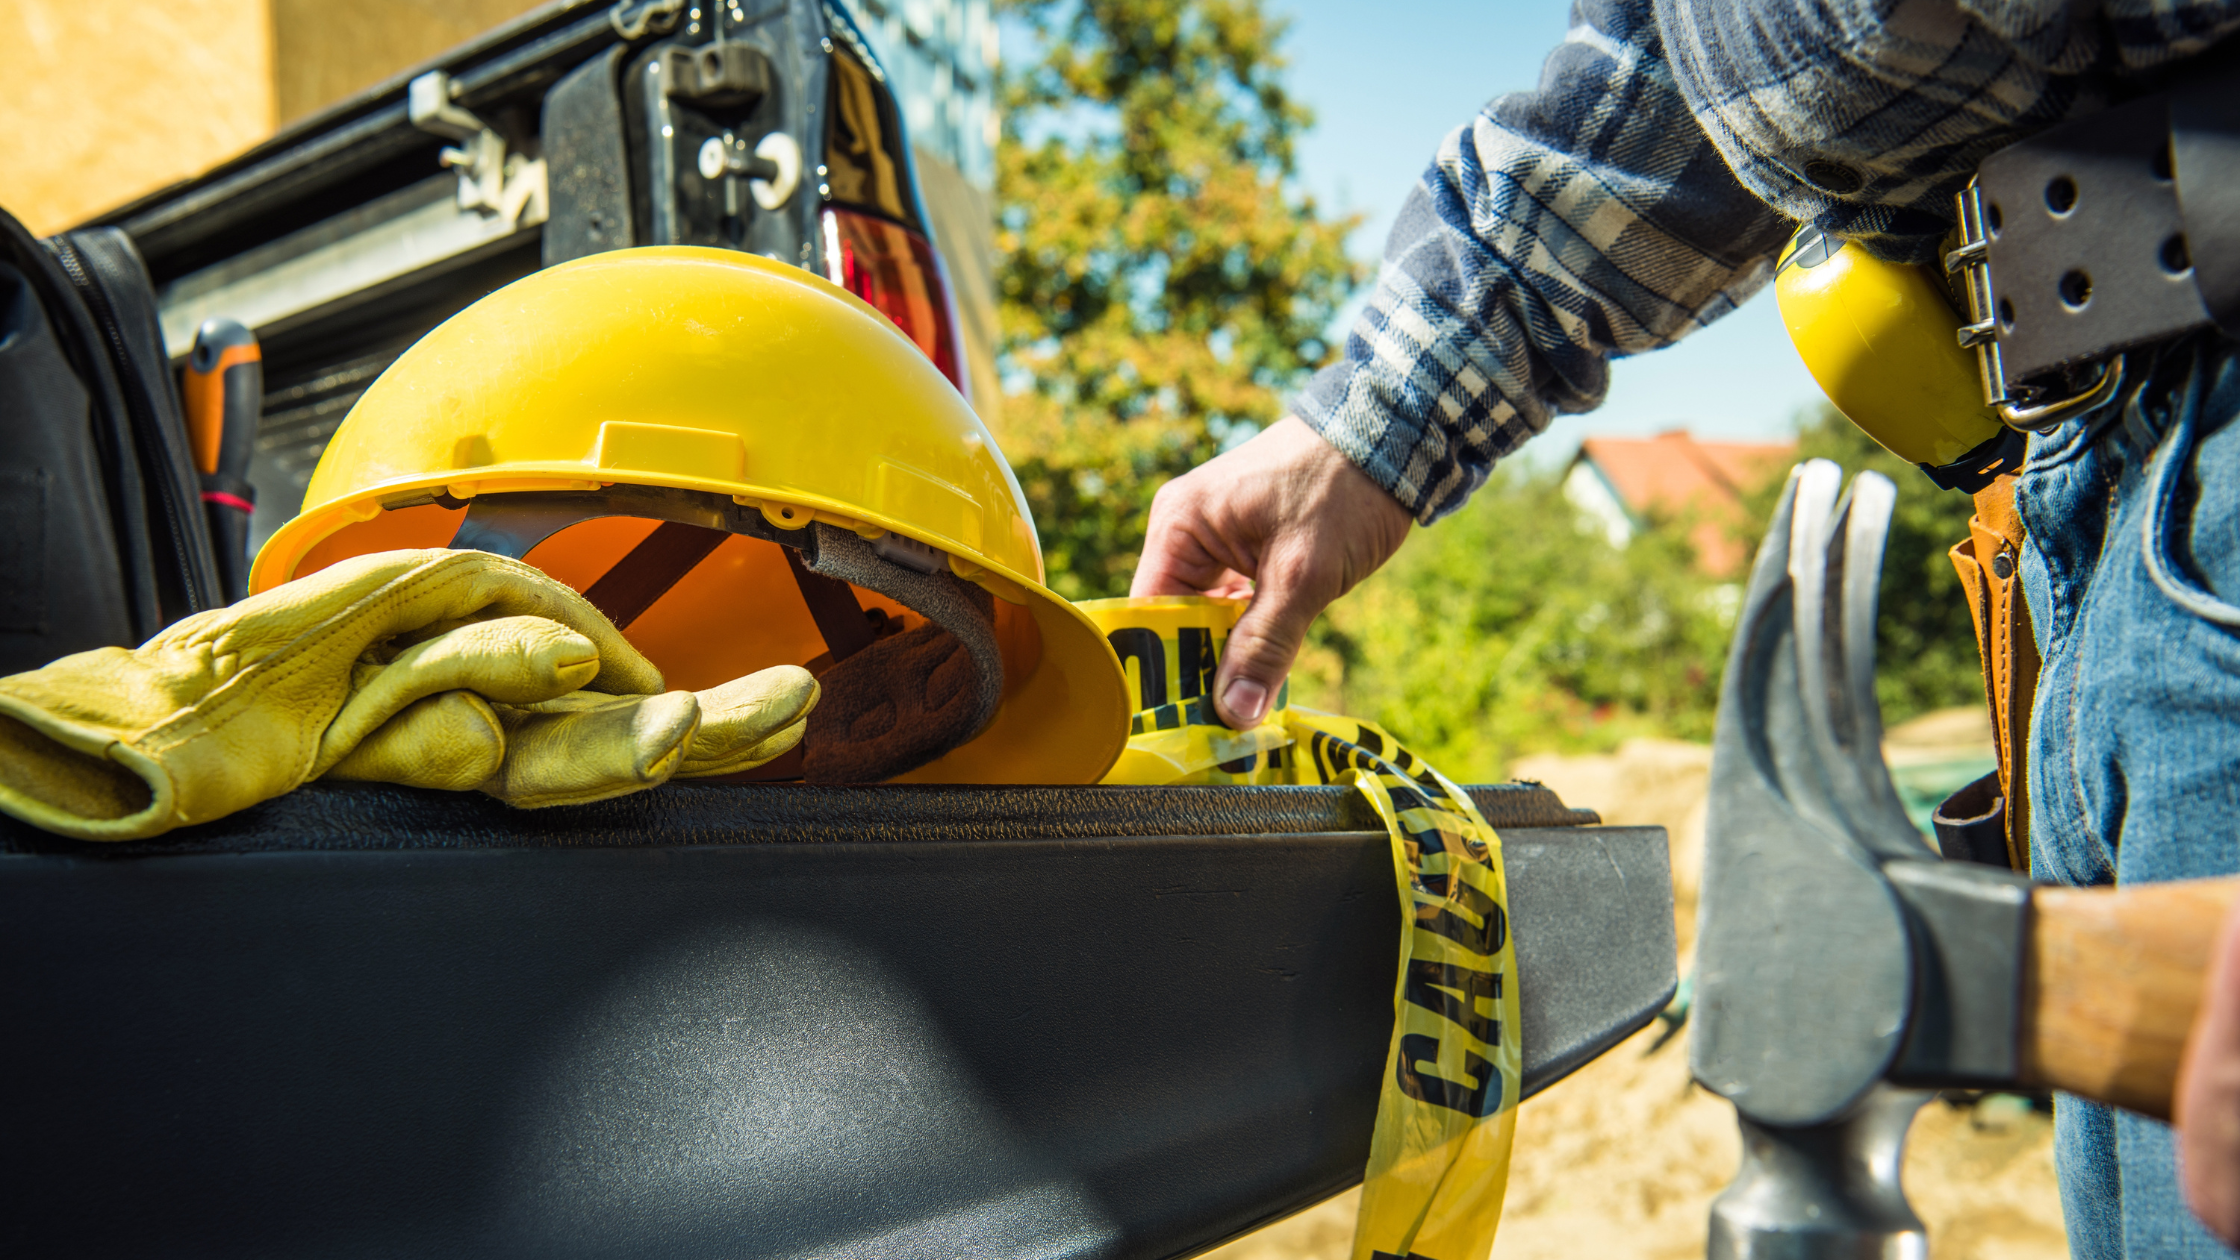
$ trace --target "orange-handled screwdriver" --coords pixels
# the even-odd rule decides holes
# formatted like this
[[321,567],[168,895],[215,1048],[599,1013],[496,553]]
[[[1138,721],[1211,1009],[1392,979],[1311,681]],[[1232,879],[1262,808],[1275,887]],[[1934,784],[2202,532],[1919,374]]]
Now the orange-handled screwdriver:
[[193,459],[201,476],[202,498],[226,599],[231,603],[246,597],[250,559],[247,546],[256,493],[247,476],[262,408],[263,381],[260,345],[247,327],[230,319],[209,319],[202,324],[185,368],[183,392]]

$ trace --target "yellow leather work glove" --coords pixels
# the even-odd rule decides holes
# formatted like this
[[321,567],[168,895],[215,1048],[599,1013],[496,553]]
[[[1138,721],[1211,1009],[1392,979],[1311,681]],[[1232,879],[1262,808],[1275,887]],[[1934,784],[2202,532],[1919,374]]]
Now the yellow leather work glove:
[[819,692],[815,678],[800,666],[777,666],[699,693],[674,692],[656,696],[612,696],[578,692],[531,704],[492,703],[473,692],[453,691],[419,700],[366,739],[326,777],[450,789],[477,788],[521,808],[600,800],[657,785],[671,777],[705,777],[752,769],[788,751],[800,741]]
[[[232,606],[188,617],[136,649],[104,648],[63,658],[41,669],[0,679],[0,811],[58,834],[94,841],[152,837],[179,825],[209,821],[283,793],[342,762],[401,711],[433,698],[428,711],[474,703],[442,697],[469,687],[486,701],[531,706],[581,689],[639,695],[662,691],[662,676],[581,596],[524,563],[476,551],[422,550],[360,556]],[[697,720],[697,702],[679,692],[646,709],[654,737],[673,731],[681,709],[687,741]]]
[[702,715],[701,726],[676,776],[688,779],[726,775],[756,768],[797,747],[806,732],[806,719],[821,695],[818,682],[806,669],[790,665],[767,669],[694,694]]

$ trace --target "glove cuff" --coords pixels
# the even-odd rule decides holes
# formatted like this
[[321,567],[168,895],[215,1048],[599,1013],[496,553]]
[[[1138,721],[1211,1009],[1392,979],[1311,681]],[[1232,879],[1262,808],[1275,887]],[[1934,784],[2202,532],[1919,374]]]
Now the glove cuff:
[[[118,841],[148,838],[170,830],[177,822],[176,789],[162,765],[130,746],[110,738],[103,745],[98,735],[6,693],[0,693],[0,812],[44,830],[78,840]],[[103,748],[102,755],[85,750],[90,746]]]

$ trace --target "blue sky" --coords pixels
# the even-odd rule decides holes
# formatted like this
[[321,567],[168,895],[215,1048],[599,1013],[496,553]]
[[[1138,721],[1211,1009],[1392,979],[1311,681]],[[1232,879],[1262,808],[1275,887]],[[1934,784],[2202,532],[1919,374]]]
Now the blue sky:
[[[1350,244],[1357,257],[1376,260],[1393,216],[1445,133],[1466,121],[1490,97],[1536,85],[1542,60],[1568,27],[1568,5],[1561,0],[1266,0],[1269,10],[1293,21],[1282,50],[1290,61],[1289,84],[1318,120],[1299,150],[1302,181],[1326,208],[1368,216]],[[1597,413],[1563,418],[1528,449],[1536,461],[1566,459],[1584,435],[1643,435],[1683,426],[1703,436],[1755,438],[1787,434],[1795,411],[1819,400],[1819,392],[1789,344],[1768,291],[1734,314],[1677,346],[1616,364],[1607,403]]]

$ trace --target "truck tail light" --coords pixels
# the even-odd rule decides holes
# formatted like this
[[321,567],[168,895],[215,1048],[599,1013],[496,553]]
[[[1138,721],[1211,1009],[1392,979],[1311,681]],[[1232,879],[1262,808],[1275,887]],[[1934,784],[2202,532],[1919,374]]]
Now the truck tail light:
[[882,312],[970,399],[957,332],[957,318],[939,258],[929,241],[917,233],[884,219],[844,209],[827,208],[822,219],[827,277]]

